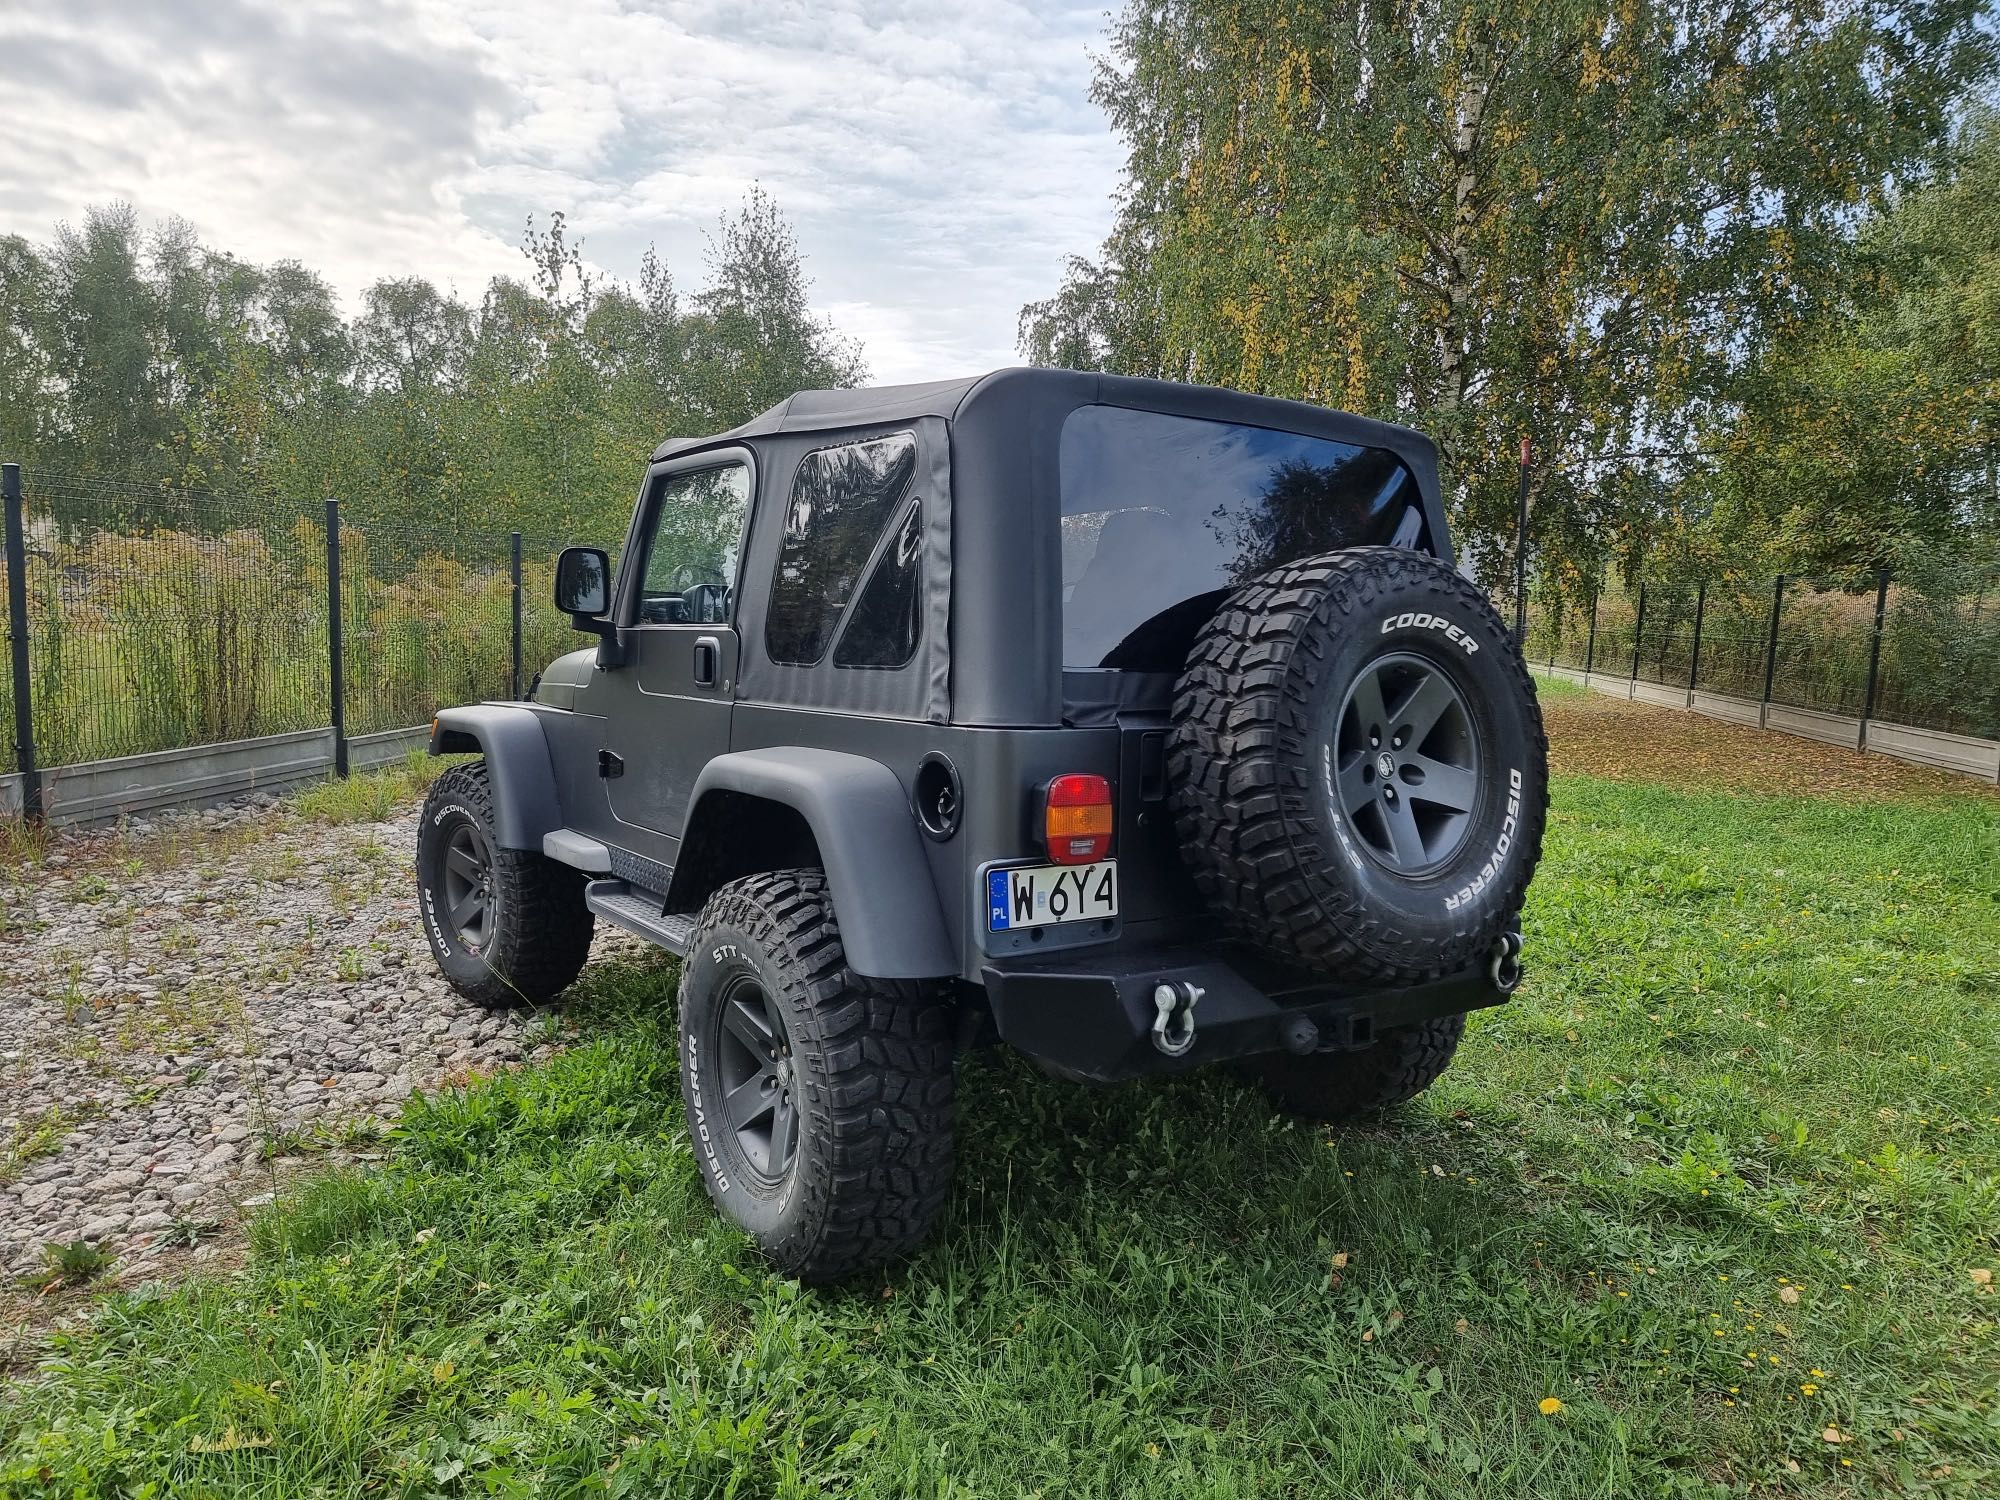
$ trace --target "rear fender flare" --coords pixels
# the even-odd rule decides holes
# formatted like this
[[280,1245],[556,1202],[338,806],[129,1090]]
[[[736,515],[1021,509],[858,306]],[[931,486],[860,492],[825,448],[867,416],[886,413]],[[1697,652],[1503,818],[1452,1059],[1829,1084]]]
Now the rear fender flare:
[[[958,967],[921,838],[904,788],[890,768],[866,756],[809,748],[782,748],[729,753],[710,761],[697,778],[691,801],[691,818],[699,815],[705,794],[732,791],[792,808],[804,819],[819,850],[848,962],[855,973],[879,979],[922,979],[956,975]],[[678,890],[670,894],[669,909],[677,909]]]
[[486,703],[441,710],[433,724],[430,754],[476,752],[484,755],[493,802],[496,840],[504,848],[541,851],[544,835],[564,826],[548,744],[538,713],[515,704]]

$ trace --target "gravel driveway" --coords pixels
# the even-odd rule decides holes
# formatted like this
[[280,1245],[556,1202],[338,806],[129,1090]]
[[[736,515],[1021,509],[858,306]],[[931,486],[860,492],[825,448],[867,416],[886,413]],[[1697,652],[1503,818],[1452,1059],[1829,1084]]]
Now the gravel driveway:
[[126,840],[59,841],[45,862],[0,868],[0,1268],[18,1278],[44,1269],[45,1246],[87,1240],[116,1253],[128,1273],[233,1221],[239,1208],[271,1193],[287,1160],[362,1153],[412,1089],[546,1055],[555,1032],[524,1012],[487,1012],[456,997],[436,973],[417,922],[412,869],[418,813],[414,806],[388,821],[335,827],[309,822],[266,800],[128,833]]

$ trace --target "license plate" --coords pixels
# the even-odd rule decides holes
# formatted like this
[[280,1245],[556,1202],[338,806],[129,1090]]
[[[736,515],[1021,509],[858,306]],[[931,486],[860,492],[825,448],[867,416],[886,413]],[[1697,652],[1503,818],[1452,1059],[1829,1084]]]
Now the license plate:
[[1116,860],[1108,860],[1084,866],[1044,865],[989,870],[989,930],[1003,931],[1115,917],[1118,910]]

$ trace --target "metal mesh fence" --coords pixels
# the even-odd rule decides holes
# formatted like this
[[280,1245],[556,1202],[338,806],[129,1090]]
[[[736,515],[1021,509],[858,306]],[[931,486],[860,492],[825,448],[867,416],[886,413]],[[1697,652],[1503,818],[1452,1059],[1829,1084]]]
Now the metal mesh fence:
[[1683,688],[1688,684],[1694,651],[1697,590],[1691,587],[1652,587],[1646,592],[1644,616],[1634,624],[1638,634],[1637,673],[1639,680]]
[[444,537],[427,536],[397,527],[343,525],[341,537],[345,715],[348,734],[360,735],[423,723],[440,703],[511,696],[511,588],[508,539],[459,533]]
[[[1764,698],[1768,676],[1771,703],[1984,738],[2000,738],[2000,570],[1990,564],[1945,557],[1917,559],[1891,576],[1884,592],[1879,647],[1875,625],[1880,574],[1774,580],[1721,579],[1694,586],[1649,585],[1642,591],[1606,579],[1595,605],[1558,611],[1540,603],[1530,610],[1525,650],[1531,663],[1591,670],[1595,674],[1754,700]],[[1870,698],[1870,659],[1876,663]]]
[[1637,594],[1607,583],[1599,597],[1597,613],[1597,632],[1593,671],[1629,677],[1633,673],[1635,633],[1638,621]]
[[[323,507],[289,508],[265,498],[121,484],[29,470],[22,475],[29,683],[37,760],[45,768],[328,726],[332,722],[327,518]],[[1913,559],[1885,585],[1879,575],[1628,587],[1612,576],[1585,605],[1533,603],[1524,646],[1530,661],[1755,700],[1815,710],[2000,739],[2000,563],[1951,555]],[[523,689],[538,668],[580,642],[550,598],[557,537],[522,538],[517,632],[511,534],[343,520],[339,545],[345,729],[350,736],[422,725],[440,705],[511,695],[517,638]],[[12,719],[16,678],[0,654],[0,772],[17,770]],[[9,576],[0,569],[0,636],[7,630]]]
[[[156,491],[28,470],[22,484],[34,732],[38,763],[49,767],[325,727],[332,720],[327,525],[324,508],[287,509],[265,499],[187,489]],[[511,696],[514,659],[513,538],[507,531],[455,532],[342,520],[339,557],[345,720],[349,736],[420,725],[446,703]],[[579,639],[550,600],[555,540],[538,536],[522,540],[521,651],[523,679]],[[0,658],[0,770],[14,770],[12,674]],[[0,569],[0,633],[5,630],[6,574]]]
[[1730,581],[1706,585],[1701,597],[1701,623],[1698,658],[1693,664],[1692,685],[1699,691],[1741,698],[1757,698],[1762,694],[1768,621],[1769,590]]
[[[512,696],[513,622],[512,542],[509,534],[473,533],[442,539],[404,527],[342,527],[343,599],[347,729],[352,736],[424,723],[439,705]],[[522,539],[522,691],[540,665],[580,643],[568,619],[554,609],[552,598],[554,543]]]
[[2000,738],[2000,571],[1945,560],[1904,570],[1887,592],[1874,716],[1893,722],[1984,738]]
[[38,761],[60,765],[310,728],[326,721],[327,681],[324,591],[310,587],[311,558],[322,541],[309,517],[198,491],[147,493],[85,480],[28,471],[22,479],[28,557],[31,683]]
[[1860,715],[1866,701],[1869,657],[1875,605],[1872,581],[1788,578],[1783,591],[1773,662],[1771,701],[1782,705],[1850,716]]

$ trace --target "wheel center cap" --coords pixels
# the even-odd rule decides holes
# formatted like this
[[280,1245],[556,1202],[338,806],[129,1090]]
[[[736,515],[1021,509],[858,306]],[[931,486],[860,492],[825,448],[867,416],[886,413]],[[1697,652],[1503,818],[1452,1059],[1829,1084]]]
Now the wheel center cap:
[[1378,754],[1376,765],[1378,775],[1385,780],[1392,778],[1397,768],[1393,756],[1385,751]]
[[792,1072],[792,1066],[789,1059],[781,1058],[777,1062],[774,1072],[779,1087],[783,1088],[788,1086],[791,1080]]

